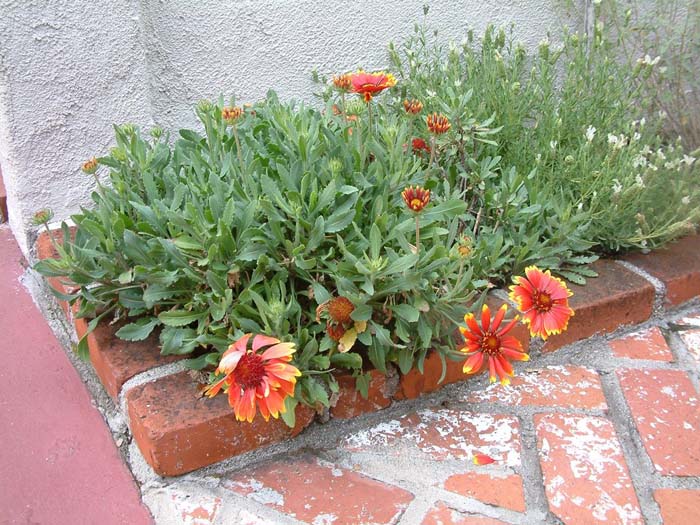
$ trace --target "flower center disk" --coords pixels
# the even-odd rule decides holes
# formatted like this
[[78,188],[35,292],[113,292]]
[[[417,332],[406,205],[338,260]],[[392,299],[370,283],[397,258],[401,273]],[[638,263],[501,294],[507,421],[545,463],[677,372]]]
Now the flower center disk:
[[547,312],[552,309],[553,304],[552,300],[549,294],[541,292],[536,295],[535,308],[540,312]]
[[246,353],[240,360],[235,369],[235,376],[237,381],[242,388],[247,390],[248,389],[256,388],[261,383],[263,378],[265,375],[265,370],[262,358],[260,355],[253,353]]

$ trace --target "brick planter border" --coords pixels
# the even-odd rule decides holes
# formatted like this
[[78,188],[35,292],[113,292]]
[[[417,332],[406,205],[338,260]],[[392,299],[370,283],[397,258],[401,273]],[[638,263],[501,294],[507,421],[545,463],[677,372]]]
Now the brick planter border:
[[[88,338],[91,362],[106,391],[117,403],[121,400],[133,437],[147,462],[157,474],[164,476],[180,475],[237,455],[296,436],[314,421],[315,413],[306,407],[297,407],[297,425],[291,430],[280,419],[266,422],[259,417],[251,424],[237,422],[223,395],[211,400],[202,398],[195,382],[181,367],[171,366],[149,381],[139,381],[140,375],[181,359],[176,356],[160,356],[157,346],[157,335],[139,343],[119,340],[114,334],[120,326],[100,325]],[[574,295],[571,301],[576,313],[564,334],[552,337],[543,345],[542,351],[549,352],[596,334],[610,333],[622,325],[642,323],[650,318],[655,307],[673,307],[700,295],[700,235],[693,235],[648,254],[634,254],[624,257],[622,263],[611,260],[600,260],[592,266],[600,275],[585,286],[571,285]],[[425,360],[423,373],[413,370],[404,375],[395,370],[387,376],[373,371],[367,400],[357,393],[351,376],[337,376],[341,391],[333,397],[329,417],[345,419],[380,410],[399,400],[412,399],[446,385],[467,379],[461,371],[463,361],[448,361],[446,375],[441,384],[442,364],[437,354],[431,352]],[[37,241],[37,255],[41,259],[55,256],[47,234],[42,234]],[[75,318],[67,303],[58,301],[80,336],[86,331],[86,321]],[[531,344],[525,326],[519,325],[514,334],[527,350]],[[491,307],[499,307],[504,301],[505,291],[492,291],[488,300]],[[49,278],[47,283],[64,294],[69,287],[58,278]]]

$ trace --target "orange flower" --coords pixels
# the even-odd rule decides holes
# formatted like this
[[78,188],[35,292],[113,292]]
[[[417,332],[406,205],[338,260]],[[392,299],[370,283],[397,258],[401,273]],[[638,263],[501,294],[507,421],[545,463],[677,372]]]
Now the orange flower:
[[430,152],[430,147],[423,138],[412,138],[412,150],[414,154],[421,154],[422,150],[429,154]]
[[451,125],[449,121],[445,115],[439,114],[437,113],[433,113],[427,116],[426,121],[429,131],[435,134],[441,134],[446,133],[450,129]]
[[[302,375],[297,368],[289,363],[295,350],[295,343],[284,343],[275,338],[264,335],[255,335],[252,342],[252,349],[247,348],[252,334],[248,333],[230,345],[223,355],[215,373],[226,375],[207,388],[204,393],[209,397],[213,397],[223,388],[228,392],[229,404],[233,409],[237,420],[252,422],[256,414],[256,405],[266,422],[271,415],[275,418],[285,411],[284,403],[286,397],[294,395],[296,378]],[[261,353],[259,351],[265,347],[269,347]]]
[[467,327],[459,327],[460,331],[465,339],[466,344],[460,351],[469,355],[463,367],[463,373],[470,374],[479,372],[486,363],[489,369],[490,381],[495,382],[499,377],[501,384],[506,385],[510,383],[508,376],[512,376],[514,372],[509,360],[529,361],[529,355],[523,352],[521,343],[514,337],[506,335],[515,325],[518,319],[518,315],[501,329],[500,327],[507,311],[507,305],[503,304],[492,320],[489,307],[485,304],[482,309],[480,326],[473,313],[469,313],[464,318]]
[[231,125],[235,123],[243,114],[243,109],[237,106],[232,107],[226,107],[222,108],[221,113],[222,118],[227,124]]
[[361,70],[350,75],[352,84],[352,92],[364,95],[365,102],[370,102],[374,95],[388,88],[395,86],[396,80],[392,74],[382,72],[368,73]]
[[575,314],[567,299],[573,295],[562,280],[552,276],[549,270],[543,272],[535,266],[525,268],[525,277],[519,276],[514,278],[515,285],[510,287],[510,299],[517,303],[518,308],[523,315],[523,321],[528,325],[532,336],[539,336],[545,341],[551,334],[558,334],[567,329],[569,319]]
[[338,76],[333,76],[332,81],[333,85],[337,88],[343,91],[350,91],[352,87],[352,80],[351,75],[346,73]]
[[97,158],[93,157],[81,165],[81,168],[83,172],[87,174],[91,174],[95,173],[98,167],[98,163]]
[[403,103],[406,112],[414,115],[419,113],[423,110],[423,105],[420,101],[415,99],[411,100],[406,99]]
[[418,186],[408,186],[402,193],[403,200],[410,209],[415,212],[421,212],[430,201],[430,190],[426,190],[425,188]]

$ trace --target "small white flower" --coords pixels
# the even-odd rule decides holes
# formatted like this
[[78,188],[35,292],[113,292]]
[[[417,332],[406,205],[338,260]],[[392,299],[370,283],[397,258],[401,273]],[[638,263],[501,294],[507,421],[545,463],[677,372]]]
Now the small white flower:
[[581,201],[577,206],[577,210],[580,211],[581,211],[583,207],[583,203]]
[[643,128],[645,126],[646,120],[643,116],[639,122],[640,128]]
[[628,141],[627,137],[623,134],[621,134],[618,141],[614,143],[613,147],[615,148],[613,149],[620,149],[624,147],[627,143]]
[[637,185],[641,188],[645,188],[645,184],[643,179],[640,174],[637,174],[635,178],[635,181]]
[[618,194],[622,191],[623,187],[622,185],[616,177],[614,180],[613,178],[613,183],[614,183],[612,188],[614,194]]
[[558,141],[554,140],[550,141],[550,148],[553,150],[555,150],[558,144]]
[[436,93],[435,91],[427,90],[426,91],[426,96],[430,98],[435,97]]
[[666,119],[668,115],[666,111],[662,110],[661,109],[658,113],[660,119]]
[[636,142],[636,141],[640,140],[641,136],[641,134],[637,132],[635,132],[632,137],[632,141]]
[[681,200],[682,204],[687,205],[690,203],[690,199],[689,196],[684,196]]
[[458,88],[459,87],[463,84],[462,83],[460,79],[457,79],[456,81],[455,79],[454,86]]
[[586,131],[585,136],[588,143],[592,142],[594,138],[596,132],[596,128],[592,126],[589,125]]
[[548,37],[544,37],[539,43],[539,46],[542,47],[548,47],[550,44],[549,38]]
[[659,148],[656,153],[657,158],[660,160],[666,160],[666,156],[662,150],[663,149]]
[[681,162],[685,163],[687,166],[691,166],[697,158],[690,156],[684,154]]
[[660,56],[656,56],[656,57],[652,59],[647,53],[645,56],[638,59],[637,63],[648,66],[653,66],[657,64],[660,60]]
[[643,167],[647,165],[647,160],[642,154],[635,156],[632,161],[632,165],[634,168]]
[[539,163],[541,162],[541,154],[538,153],[536,157],[536,162]]
[[652,151],[648,144],[646,144],[642,149],[640,152],[641,155],[649,155]]
[[619,141],[619,139],[616,135],[612,134],[609,133],[607,137],[608,137],[608,144],[616,145]]

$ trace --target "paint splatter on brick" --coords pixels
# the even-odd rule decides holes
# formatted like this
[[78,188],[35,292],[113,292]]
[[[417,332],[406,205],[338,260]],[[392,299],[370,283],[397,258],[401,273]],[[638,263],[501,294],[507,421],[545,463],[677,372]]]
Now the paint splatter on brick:
[[545,489],[551,511],[566,523],[624,523],[628,525],[644,523],[621,448],[611,422],[599,417],[548,414],[535,416],[540,461],[545,483]]
[[176,492],[171,495],[173,503],[181,517],[183,525],[211,525],[216,517],[217,512],[221,504],[221,499],[217,497],[202,496],[195,498],[189,494],[182,492]]
[[623,357],[633,359],[639,359],[663,361],[668,362],[673,361],[673,355],[663,335],[658,327],[633,333],[625,337],[614,340],[609,343],[615,357]]
[[270,462],[235,474],[223,483],[225,487],[239,494],[305,522],[315,525],[326,525],[346,523],[396,524],[413,497],[411,493],[402,489],[335,466],[307,454]]
[[694,388],[687,374],[679,370],[636,370],[626,369],[617,371],[623,391],[644,446],[658,472],[668,475],[693,476],[700,476],[700,441],[697,436],[700,429],[700,404]]
[[[477,453],[487,454],[495,459],[499,465],[517,468],[520,466],[520,452],[519,425],[516,417],[503,415],[481,414],[451,409],[427,409],[376,426],[348,437],[344,444],[345,448],[354,451],[373,450],[384,446],[391,455],[393,445],[401,444],[414,446],[430,458],[440,460],[449,458],[469,460]],[[394,454],[404,454],[404,450],[400,448],[394,448]]]
[[443,502],[437,502],[428,512],[422,521],[422,525],[508,525],[504,522],[493,518],[481,516],[470,515],[464,514],[456,510],[451,508]]
[[685,345],[689,353],[694,359],[699,366],[700,364],[700,329],[694,329],[678,332]]
[[516,375],[508,388],[498,384],[493,384],[482,391],[470,392],[465,399],[468,402],[478,402],[497,403],[513,406],[521,406],[525,405],[568,408],[597,409],[603,410],[607,408],[599,377],[596,371],[584,367],[568,366],[552,366],[547,368],[527,370]]

